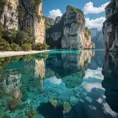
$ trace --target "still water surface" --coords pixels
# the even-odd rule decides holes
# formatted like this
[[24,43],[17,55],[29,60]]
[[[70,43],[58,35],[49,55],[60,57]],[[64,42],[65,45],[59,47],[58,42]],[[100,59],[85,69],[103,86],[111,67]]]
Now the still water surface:
[[106,54],[102,51],[94,51],[90,50],[80,51],[71,51],[60,50],[56,51],[52,51],[48,53],[44,53],[36,55],[21,56],[4,58],[0,58],[0,118],[118,118],[118,72],[117,74],[118,66],[118,57],[117,53],[112,53]]

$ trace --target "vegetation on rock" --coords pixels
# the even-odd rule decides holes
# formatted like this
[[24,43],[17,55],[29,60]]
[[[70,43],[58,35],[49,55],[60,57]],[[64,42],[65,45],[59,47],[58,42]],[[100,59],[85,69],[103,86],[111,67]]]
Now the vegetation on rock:
[[31,43],[30,37],[27,35],[29,34],[23,31],[20,31],[16,34],[15,43],[21,45],[25,43]]
[[22,47],[23,51],[27,51],[32,50],[32,45],[27,43],[23,44]]
[[38,43],[35,47],[36,50],[46,50],[50,47],[46,44]]
[[15,51],[21,51],[23,49],[17,44],[13,43],[10,45],[12,50]]
[[84,15],[83,11],[79,9],[69,5],[68,7],[70,7],[74,12],[80,14],[83,18],[84,16]]

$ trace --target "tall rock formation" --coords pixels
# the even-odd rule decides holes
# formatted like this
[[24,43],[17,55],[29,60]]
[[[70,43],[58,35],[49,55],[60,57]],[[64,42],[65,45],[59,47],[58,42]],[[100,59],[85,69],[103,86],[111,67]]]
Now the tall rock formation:
[[0,0],[0,21],[3,25],[5,30],[12,29],[18,30],[18,8],[19,0]]
[[75,8],[71,6],[67,6],[65,14],[63,15],[61,19],[60,18],[56,18],[56,24],[49,29],[48,28],[46,40],[49,45],[51,45],[51,48],[55,48],[72,49],[77,49],[92,48],[91,34],[90,33],[88,29],[88,28],[85,27],[85,22],[84,13],[79,9]]
[[26,30],[30,29],[32,32],[33,36],[35,40],[34,41],[35,45],[37,43],[44,43],[45,35],[45,18],[43,16],[42,1],[43,0],[20,0],[19,3],[19,25],[20,29],[24,29]]
[[111,1],[107,6],[105,9],[106,13],[106,20],[103,25],[103,36],[105,44],[105,47],[106,51],[117,51],[118,49],[118,0],[111,0]]
[[3,25],[5,30],[13,29],[18,30],[26,30],[31,32],[33,37],[33,42],[34,44],[39,43],[44,43],[45,41],[45,20],[42,7],[42,0],[0,0],[0,21]]

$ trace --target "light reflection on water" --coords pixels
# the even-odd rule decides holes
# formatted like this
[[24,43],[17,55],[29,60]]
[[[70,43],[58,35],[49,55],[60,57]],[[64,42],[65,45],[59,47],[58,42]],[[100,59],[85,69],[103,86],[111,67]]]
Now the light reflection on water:
[[[90,50],[80,51],[68,50],[70,51],[60,50],[62,51],[53,51],[52,52],[35,55],[22,56],[5,58],[0,58],[0,67],[1,65],[0,72],[0,115],[2,118],[6,117],[15,118],[61,118],[105,118],[117,118],[118,116],[117,112],[118,112],[117,90],[118,90],[117,86],[112,86],[117,84],[117,75],[116,71],[117,67],[113,65],[117,63],[117,55],[113,53],[114,54],[106,54],[105,56],[103,51],[94,51]],[[112,95],[116,98],[112,98],[111,96]],[[113,80],[109,79],[113,77]]]

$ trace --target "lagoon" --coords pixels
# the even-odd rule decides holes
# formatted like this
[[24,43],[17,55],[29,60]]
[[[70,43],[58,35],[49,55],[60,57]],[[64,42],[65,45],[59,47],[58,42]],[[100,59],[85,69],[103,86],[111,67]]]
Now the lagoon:
[[117,53],[110,53],[106,55],[104,51],[96,50],[82,50],[84,51],[76,50],[53,50],[53,51],[30,55],[22,56],[16,56],[12,57],[0,58],[0,118],[118,118],[118,94],[117,65],[116,66],[117,58]]

